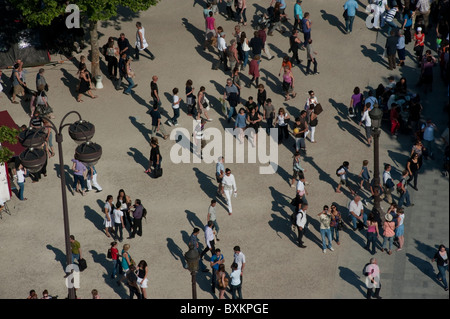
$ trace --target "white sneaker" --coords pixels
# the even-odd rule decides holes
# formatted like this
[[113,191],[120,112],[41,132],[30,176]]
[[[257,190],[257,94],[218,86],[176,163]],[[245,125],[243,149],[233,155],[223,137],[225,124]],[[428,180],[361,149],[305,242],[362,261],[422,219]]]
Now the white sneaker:
[[210,119],[207,119],[208,122],[210,122],[214,119],[208,118]]
[[334,250],[331,246],[329,249],[330,251],[334,251]]
[[326,253],[326,249],[323,249],[323,253],[325,254]]
[[173,123],[172,122],[168,120],[167,123],[169,126],[173,126]]

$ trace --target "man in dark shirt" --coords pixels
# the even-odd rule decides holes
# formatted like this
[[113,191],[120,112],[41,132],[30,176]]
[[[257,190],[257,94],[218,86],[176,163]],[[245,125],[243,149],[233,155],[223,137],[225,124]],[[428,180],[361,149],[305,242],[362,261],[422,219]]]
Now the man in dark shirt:
[[130,44],[127,38],[126,39],[124,33],[121,33],[117,41],[119,49],[119,54],[121,57],[124,52],[127,56],[127,58],[130,56],[131,52],[130,48]]
[[398,38],[395,34],[395,30],[391,30],[390,34],[391,35],[387,37],[385,48],[386,50],[386,54],[388,59],[389,65],[388,70],[392,70],[396,68],[396,58],[397,48]]
[[157,81],[158,81],[158,77],[155,75],[154,75],[150,84],[151,92],[151,96],[153,99],[153,105],[157,105],[160,106],[161,104],[160,98],[159,97]]
[[134,238],[136,234],[140,236],[142,236],[142,228],[143,208],[140,199],[135,199],[135,204],[131,207],[134,207],[133,216],[133,228],[131,236],[127,238],[130,239]]
[[292,52],[293,56],[292,55],[292,60],[295,60],[298,65],[299,63],[300,65],[301,61],[298,56],[298,54],[299,46],[301,42],[299,38],[298,37],[298,31],[299,30],[295,29],[294,30],[289,40],[290,40],[290,51]]
[[150,113],[150,115],[152,119],[152,130],[151,137],[155,137],[157,132],[160,131],[160,132],[165,140],[169,137],[168,136],[165,130],[164,126],[161,122],[161,115],[158,109],[158,105],[154,105],[152,110]]
[[253,48],[252,49],[252,55],[254,56],[259,55],[260,57],[263,47],[263,42],[261,38],[259,36],[258,31],[256,31],[254,32],[254,36],[249,42],[249,47]]
[[257,107],[257,105],[254,101],[252,96],[251,95],[248,99],[248,100],[245,105],[249,114],[251,113],[252,109]]
[[124,88],[121,87],[123,77],[127,77],[126,67],[127,53],[125,52],[120,55],[120,56],[118,64],[119,72],[119,78],[116,84],[116,90],[120,90]]
[[266,28],[267,30],[267,28],[264,24],[262,27],[261,25],[259,32],[258,30],[258,35],[259,37],[262,41],[262,50],[266,55],[267,59],[271,60],[275,57],[271,55],[268,45],[266,42],[267,38]]

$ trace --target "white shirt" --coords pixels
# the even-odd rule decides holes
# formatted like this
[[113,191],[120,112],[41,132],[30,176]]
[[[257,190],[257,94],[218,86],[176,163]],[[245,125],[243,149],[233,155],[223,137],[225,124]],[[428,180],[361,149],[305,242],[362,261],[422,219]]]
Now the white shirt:
[[214,239],[214,234],[211,227],[207,226],[206,225],[204,230],[205,232],[205,240],[208,247],[211,248],[210,240],[211,241],[215,240]]
[[217,47],[219,51],[223,51],[226,50],[227,46],[226,47],[226,42],[224,38],[219,36],[218,39],[217,43]]
[[297,214],[296,223],[298,227],[300,227],[304,228],[307,220],[307,216],[305,211],[299,210],[299,213]]
[[369,114],[369,110],[366,110],[363,114],[362,119],[361,117],[361,122],[364,122],[364,125],[367,127],[371,127],[371,120]]
[[123,217],[123,212],[120,210],[115,208],[113,212],[114,220],[115,223],[117,224],[121,224],[122,222],[121,217]]
[[238,267],[239,272],[242,268],[242,265],[246,263],[245,256],[242,252],[239,252],[234,254],[234,261],[238,266]]
[[177,95],[173,95],[173,101],[172,108],[174,109],[178,109],[180,105],[179,104],[179,97]]
[[304,183],[300,180],[297,183],[297,185],[296,189],[298,193],[299,191],[302,197],[305,192],[305,187]]
[[340,178],[343,180],[347,179],[346,178],[346,170],[343,168],[342,168],[336,173],[340,174]]
[[361,199],[357,204],[354,200],[352,200],[349,206],[349,211],[354,213],[355,215],[360,216],[362,214],[363,206]]
[[318,103],[318,101],[317,97],[316,98],[315,96],[311,98],[310,96],[306,101],[306,105],[308,109],[311,103],[315,105],[319,104]]
[[17,177],[17,181],[18,183],[22,183],[25,182],[25,172],[22,170],[17,170],[16,173]]
[[390,172],[391,171],[384,171],[383,174],[383,182],[385,185],[388,179],[392,179]]
[[229,176],[225,174],[222,180],[222,184],[225,186],[233,187],[234,191],[238,191],[237,190],[235,179],[233,174],[230,174]]
[[[139,50],[142,50],[148,47],[148,45],[145,38],[145,29],[142,27],[141,29],[137,30],[136,35],[136,41],[135,45],[137,46]],[[141,43],[139,35],[140,32],[142,36],[142,43]]]

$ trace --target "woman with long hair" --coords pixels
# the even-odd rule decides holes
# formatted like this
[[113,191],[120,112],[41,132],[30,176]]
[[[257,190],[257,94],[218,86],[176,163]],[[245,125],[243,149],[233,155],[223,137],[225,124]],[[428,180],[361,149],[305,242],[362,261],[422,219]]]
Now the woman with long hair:
[[91,91],[91,81],[90,77],[86,68],[86,64],[82,63],[80,66],[79,75],[79,79],[80,81],[78,91],[77,102],[83,102],[83,100],[81,100],[81,95],[86,93],[93,99],[98,97],[94,96]]
[[120,189],[117,196],[117,200],[116,204],[120,202],[120,209],[123,213],[131,231],[132,226],[132,222],[129,209],[132,203],[130,198],[125,192],[123,189]]
[[137,268],[137,282],[141,290],[143,299],[147,299],[148,278],[148,266],[145,260],[142,260],[138,263]]
[[[379,235],[379,231],[378,224],[375,218],[375,215],[371,212],[368,217],[367,222],[367,227],[368,225],[367,232],[367,242],[365,248],[370,251],[371,250],[372,255],[376,253],[376,242]],[[370,250],[370,245],[372,245],[371,249]]]
[[296,97],[296,93],[292,90],[294,90],[294,77],[291,69],[287,66],[284,67],[284,72],[282,76],[282,86],[283,92],[285,96],[285,101],[289,101],[291,94],[293,99]]
[[279,108],[276,125],[277,125],[278,129],[278,144],[281,144],[284,136],[285,140],[289,138],[288,125],[288,123],[290,119],[289,113],[285,112],[284,108]]

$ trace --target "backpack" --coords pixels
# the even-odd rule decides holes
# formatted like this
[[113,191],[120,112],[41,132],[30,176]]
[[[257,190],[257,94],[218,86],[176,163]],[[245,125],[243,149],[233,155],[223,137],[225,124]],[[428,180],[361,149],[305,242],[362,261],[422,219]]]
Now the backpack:
[[147,212],[146,208],[143,208],[142,214],[142,218],[146,218],[147,214]]
[[402,188],[403,184],[402,181],[401,181],[397,183],[396,188],[396,189],[399,194],[402,194],[403,192]]
[[107,257],[108,259],[112,259],[112,252],[110,247],[107,252]]
[[336,171],[336,174],[339,178],[341,176],[338,172],[343,168],[345,167],[342,165],[340,166],[339,167]]
[[298,212],[293,212],[290,217],[291,224],[294,226],[296,226],[296,223]]

